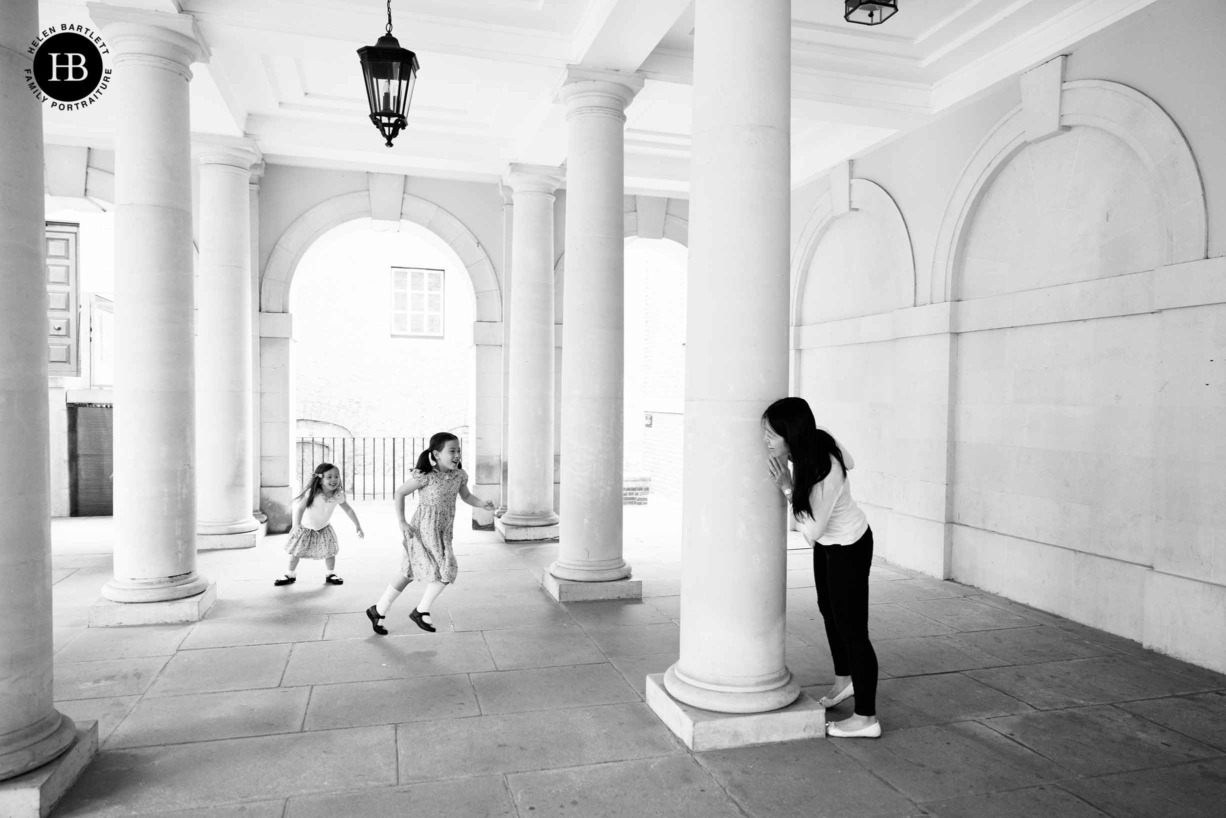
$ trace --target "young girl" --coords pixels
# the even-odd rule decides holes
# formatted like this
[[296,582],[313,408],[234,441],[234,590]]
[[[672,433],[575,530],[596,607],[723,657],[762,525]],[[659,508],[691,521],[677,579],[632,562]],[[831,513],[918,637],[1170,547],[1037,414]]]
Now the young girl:
[[[826,430],[818,428],[806,400],[789,396],[770,405],[762,417],[765,444],[769,454],[768,469],[776,485],[781,489],[807,542],[814,548],[814,574],[819,609],[822,615],[834,665],[835,681],[820,703],[829,709],[852,696],[856,697],[852,717],[827,724],[828,736],[871,739],[882,735],[874,704],[879,665],[868,632],[869,573],[873,552],[873,535],[865,516],[852,497],[847,472],[854,467],[854,460]],[[787,460],[792,460],[795,476],[788,474]]]
[[296,582],[296,568],[301,558],[325,559],[327,572],[324,582],[335,585],[342,585],[344,580],[334,573],[336,555],[339,549],[336,535],[329,521],[336,507],[342,508],[355,525],[357,536],[363,539],[364,533],[355,513],[348,503],[341,482],[340,470],[330,463],[322,463],[317,466],[304,491],[294,499],[291,531],[285,550],[290,556],[289,567],[284,576],[275,580],[273,585],[282,586]]
[[[428,448],[421,453],[410,476],[394,493],[395,507],[403,537],[404,554],[401,562],[400,575],[390,584],[377,604],[366,610],[375,634],[386,635],[389,631],[378,623],[385,618],[393,602],[414,578],[427,583],[420,601],[409,617],[421,628],[434,633],[430,610],[434,601],[447,585],[455,580],[458,568],[452,544],[457,495],[471,506],[493,511],[494,504],[472,495],[467,486],[468,477],[461,467],[458,437],[441,431],[431,437]],[[410,523],[405,518],[405,496],[420,490],[419,504]]]

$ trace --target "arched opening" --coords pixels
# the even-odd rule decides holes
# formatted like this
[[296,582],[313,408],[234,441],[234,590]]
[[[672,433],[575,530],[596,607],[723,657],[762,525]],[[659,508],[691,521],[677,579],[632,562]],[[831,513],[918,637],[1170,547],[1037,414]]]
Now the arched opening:
[[340,465],[351,499],[386,504],[433,432],[446,431],[456,434],[470,452],[475,424],[473,323],[476,311],[474,289],[462,261],[448,244],[425,227],[402,221],[399,231],[377,229],[369,218],[358,218],[332,228],[308,247],[294,272],[289,304],[293,319],[292,375],[294,434],[292,475],[298,488],[320,460]]
[[687,248],[671,239],[651,239],[632,236],[625,240],[625,407],[624,452],[625,504],[632,515],[634,507],[647,506],[653,530],[658,525],[675,525],[679,536],[681,492],[685,362]]

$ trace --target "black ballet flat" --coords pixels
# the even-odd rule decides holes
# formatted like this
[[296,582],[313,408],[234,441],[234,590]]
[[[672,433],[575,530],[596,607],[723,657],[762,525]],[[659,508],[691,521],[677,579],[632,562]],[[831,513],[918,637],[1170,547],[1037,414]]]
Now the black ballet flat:
[[366,614],[371,622],[372,627],[375,633],[379,635],[387,635],[389,631],[378,623],[386,617],[378,615],[376,606],[372,605],[366,610]]
[[425,616],[430,616],[430,612],[422,613],[415,608],[410,615],[410,619],[416,623],[420,628],[429,632],[436,632],[437,629],[431,624],[423,620]]
[[325,583],[335,585],[342,585],[345,581],[334,573],[329,573],[325,578]]
[[288,575],[282,577],[274,580],[274,586],[283,586],[295,583],[296,581],[296,577],[292,577]]

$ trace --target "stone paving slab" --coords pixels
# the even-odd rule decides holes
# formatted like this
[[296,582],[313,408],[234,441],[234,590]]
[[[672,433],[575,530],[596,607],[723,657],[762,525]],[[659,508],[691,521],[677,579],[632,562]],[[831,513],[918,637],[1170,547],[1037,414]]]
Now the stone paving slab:
[[678,655],[675,651],[670,653],[642,655],[638,656],[620,656],[610,657],[609,662],[620,672],[622,676],[640,698],[645,699],[646,693],[646,677],[652,674],[663,673],[670,667],[678,661]]
[[877,691],[877,708],[885,728],[890,730],[984,719],[1002,716],[1034,712],[1030,706],[960,673],[885,679],[879,681]]
[[1057,709],[1094,704],[1103,704],[1166,696],[1174,696],[1205,691],[1205,686],[1183,675],[1155,668],[1137,657],[1126,655],[1113,655],[1105,657],[967,671],[967,675],[1040,709]]
[[1226,758],[1210,761],[1106,776],[1061,783],[1062,787],[1115,818],[1157,818],[1162,815],[1177,818],[1221,818],[1226,800]]
[[576,625],[558,627],[505,630],[484,632],[484,638],[498,670],[508,670],[605,662],[606,657],[584,631]]
[[924,579],[908,578],[891,582],[879,582],[870,586],[870,604],[895,603],[943,598],[958,598],[964,595],[963,589],[953,583]]
[[311,692],[309,688],[301,687],[200,694],[166,698],[145,698],[136,706],[109,739],[107,749],[185,743],[296,732],[301,729]]
[[204,809],[207,815],[217,814],[213,808],[316,792],[395,784],[396,776],[394,727],[385,726],[108,751],[98,755],[57,809],[55,818],[106,818],[144,813],[163,814],[178,809]]
[[577,623],[586,629],[618,627],[633,625],[671,624],[672,620],[654,606],[640,600],[597,601],[580,603],[568,603],[561,606],[571,617]]
[[[948,635],[956,633],[956,629],[944,623],[898,604],[883,603],[869,605],[870,638],[877,640]],[[818,618],[815,630],[820,632],[822,642],[826,642],[822,620]]]
[[1039,816],[1050,816],[1054,818],[1108,818],[1106,814],[1075,795],[1057,786],[1040,786],[1000,793],[925,803],[926,814],[939,818],[1028,818]]
[[147,692],[147,696],[165,696],[274,687],[280,685],[292,647],[289,643],[225,648],[182,651],[170,659],[156,681]]
[[1226,691],[1214,691],[1208,693],[1161,699],[1123,703],[1116,706],[1124,710],[1176,731],[1226,753]]
[[443,782],[432,782],[400,787],[350,791],[332,795],[292,797],[288,802],[284,818],[342,818],[346,816],[371,818],[519,818],[503,776],[483,776]]
[[636,703],[479,717],[398,725],[401,783],[490,774],[544,770],[685,753],[685,749],[643,703]]
[[971,646],[1013,665],[1017,665],[1106,656],[1115,653],[1111,649],[1097,643],[1089,642],[1057,628],[1036,625],[1035,626],[990,630],[979,630],[959,634],[953,638],[955,642]]
[[436,719],[448,719],[479,715],[481,711],[469,677],[465,674],[324,685],[314,685],[303,729],[320,730]]
[[414,627],[416,633],[403,636],[370,636],[364,639],[354,639],[301,643],[296,646],[286,668],[282,684],[287,686],[314,685],[455,674],[496,669],[493,660],[480,633],[427,633]]
[[[914,599],[900,602],[901,606],[960,631],[973,631],[1025,627],[1037,624],[1032,620],[1018,614],[990,606],[973,597],[962,596],[943,599]],[[887,587],[893,588],[902,583],[896,583]]]
[[227,806],[212,806],[204,809],[178,810],[170,812],[160,811],[152,813],[142,813],[138,815],[157,815],[163,818],[282,818],[285,807],[285,803],[283,799]]
[[1005,665],[1004,661],[969,645],[960,644],[946,635],[920,638],[886,640],[874,639],[873,644],[880,667],[892,676],[909,676],[987,668]]
[[323,614],[303,614],[296,612],[284,612],[277,615],[241,620],[207,618],[193,627],[180,647],[187,650],[321,640],[328,617]]
[[671,818],[743,818],[744,814],[702,767],[687,755],[509,775],[507,780],[520,815],[530,815],[542,818],[561,818],[565,816],[582,816],[586,818],[622,818],[626,816],[667,816]]
[[885,731],[881,739],[870,741],[851,739],[827,739],[866,768],[915,802],[944,800],[959,796],[987,794],[1037,785],[1074,777],[1073,773],[983,725],[973,722]]
[[485,715],[620,703],[639,702],[641,698],[612,665],[606,663],[584,665],[469,674],[480,705],[480,712]]
[[[1083,708],[1037,712],[985,720],[986,725],[1081,776],[1089,777],[1182,763],[1220,756],[1221,752],[1154,723],[1111,706],[1094,706]],[[1103,735],[1118,737],[1112,741],[1103,742]]]
[[140,695],[130,695],[113,697],[59,701],[55,702],[55,708],[64,715],[72,719],[76,723],[87,721],[96,721],[98,725],[98,742],[100,747],[104,746],[107,739],[127,716],[141,699]]
[[588,636],[606,656],[624,656],[645,655],[661,653],[679,653],[680,629],[676,623],[667,621],[659,624],[627,625],[616,627],[585,627]]
[[69,663],[56,662],[54,669],[53,698],[57,701],[96,698],[106,698],[144,694],[154,682],[157,676],[172,657],[161,656],[154,657]]
[[523,628],[533,628],[572,625],[576,622],[564,606],[555,603],[546,605],[500,605],[477,607],[461,607],[447,610],[453,629],[457,631],[484,631]]
[[897,791],[849,757],[839,751],[834,741],[820,739],[695,754],[696,758],[746,814],[754,816],[820,816],[832,818],[904,818],[920,815],[921,811]]

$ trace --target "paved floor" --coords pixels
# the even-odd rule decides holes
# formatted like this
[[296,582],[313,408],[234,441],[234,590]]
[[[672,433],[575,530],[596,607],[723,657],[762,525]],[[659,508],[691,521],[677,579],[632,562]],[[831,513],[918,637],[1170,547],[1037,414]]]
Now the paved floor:
[[[390,504],[357,507],[369,538],[356,541],[347,520],[340,521],[342,587],[324,586],[321,563],[303,561],[296,585],[275,589],[270,581],[283,566],[283,536],[267,538],[256,550],[201,553],[198,568],[219,583],[219,600],[204,622],[184,626],[87,629],[87,609],[110,574],[110,520],[54,521],[55,696],[62,713],[100,722],[101,751],[53,815],[221,818],[561,816],[753,816],[1215,816],[1226,816],[1226,677],[1144,650],[1139,645],[952,582],[939,582],[881,562],[872,570],[872,631],[882,667],[878,709],[886,733],[877,741],[826,739],[717,752],[689,753],[643,703],[645,675],[667,669],[678,651],[680,525],[674,508],[627,507],[627,557],[645,586],[643,601],[557,605],[541,591],[538,580],[557,545],[507,546],[492,534],[456,527],[461,578],[435,605],[438,634],[420,632],[407,618],[419,593],[413,586],[391,612],[388,637],[374,637],[362,611],[377,598],[398,561]],[[808,552],[801,543],[789,554],[788,665],[816,696],[830,683],[829,659],[813,594]],[[850,713],[850,700],[830,713]]]

